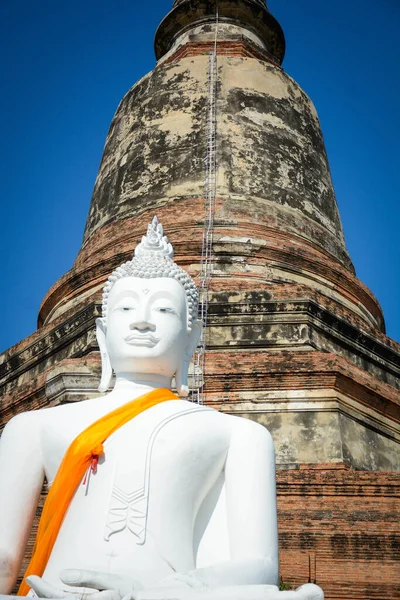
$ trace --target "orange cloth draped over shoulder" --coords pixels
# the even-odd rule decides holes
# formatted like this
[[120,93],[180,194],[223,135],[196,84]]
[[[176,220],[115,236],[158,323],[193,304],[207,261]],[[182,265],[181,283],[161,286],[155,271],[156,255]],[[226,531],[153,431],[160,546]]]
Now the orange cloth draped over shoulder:
[[[30,575],[42,575],[45,569],[63,521],[65,515],[77,488],[93,463],[97,464],[98,457],[104,452],[103,443],[112,434],[125,424],[138,415],[151,407],[166,401],[180,399],[167,388],[154,390],[120,407],[101,418],[84,430],[70,445],[61,463],[47,497],[39,524],[33,556],[25,573],[24,578]],[[19,596],[25,596],[30,590],[29,585],[23,580],[18,591]]]

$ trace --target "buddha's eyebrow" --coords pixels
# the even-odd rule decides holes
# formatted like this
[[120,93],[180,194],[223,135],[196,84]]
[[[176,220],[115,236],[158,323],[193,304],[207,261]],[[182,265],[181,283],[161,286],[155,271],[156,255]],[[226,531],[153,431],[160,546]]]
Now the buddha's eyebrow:
[[174,309],[178,314],[182,314],[182,311],[184,311],[186,305],[182,306],[181,301],[177,298],[175,293],[168,290],[154,290],[148,295],[149,301],[152,304],[157,301],[161,302],[165,301],[171,304]]
[[123,301],[127,299],[138,298],[138,294],[139,295],[137,290],[125,290],[116,294],[114,302],[118,302]]
[[171,293],[167,291],[163,291],[155,290],[149,295],[149,299],[154,300],[168,300],[172,302],[174,302],[174,294]]

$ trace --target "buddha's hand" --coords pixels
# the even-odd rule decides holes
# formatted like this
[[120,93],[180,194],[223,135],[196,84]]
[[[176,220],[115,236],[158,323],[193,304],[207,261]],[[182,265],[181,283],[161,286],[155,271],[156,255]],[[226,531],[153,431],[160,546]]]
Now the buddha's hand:
[[156,588],[161,587],[165,589],[172,588],[177,588],[175,589],[184,588],[196,589],[198,590],[207,588],[208,586],[205,582],[196,577],[194,570],[186,573],[174,573],[161,580],[155,587]]
[[26,578],[27,582],[38,596],[40,598],[45,598],[55,600],[75,600],[78,598],[90,596],[90,600],[139,600],[138,590],[142,587],[132,579],[115,575],[93,571],[72,569],[68,569],[60,572],[60,577],[61,581],[71,587],[86,588],[93,590],[93,592],[83,592],[77,589],[75,593],[73,590],[64,591],[49,584],[39,576],[30,576]]

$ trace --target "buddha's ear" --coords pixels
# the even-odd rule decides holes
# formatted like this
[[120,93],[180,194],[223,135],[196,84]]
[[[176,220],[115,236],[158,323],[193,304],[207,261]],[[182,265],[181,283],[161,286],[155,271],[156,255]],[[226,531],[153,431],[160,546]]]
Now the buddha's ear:
[[189,395],[188,376],[190,361],[196,349],[200,339],[202,330],[202,323],[198,321],[192,325],[191,330],[188,334],[188,343],[185,350],[185,354],[179,366],[175,376],[176,386],[178,394],[183,397],[187,397]]
[[112,374],[112,369],[107,350],[106,343],[106,327],[102,318],[97,318],[96,321],[96,336],[100,351],[101,357],[101,362],[102,368],[100,386],[99,384],[98,390],[101,392],[106,392],[109,388],[111,384]]
[[191,330],[189,334],[189,340],[186,349],[186,354],[188,357],[189,362],[195,352],[199,342],[201,336],[203,325],[202,321],[198,320],[192,325]]

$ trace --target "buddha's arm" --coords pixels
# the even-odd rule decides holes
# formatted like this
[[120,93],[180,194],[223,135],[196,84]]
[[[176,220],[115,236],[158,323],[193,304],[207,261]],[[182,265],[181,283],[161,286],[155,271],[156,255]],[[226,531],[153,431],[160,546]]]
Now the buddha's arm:
[[230,561],[217,564],[210,567],[196,569],[188,573],[172,575],[158,585],[176,580],[195,586],[198,584],[213,587],[237,585],[253,585],[262,584],[277,585],[279,577],[275,471],[275,459],[273,442],[270,433],[262,426],[245,419],[232,418],[233,427],[231,441],[225,468],[225,479],[228,525],[230,545]]
[[225,479],[231,560],[257,563],[257,559],[262,559],[264,570],[260,577],[255,574],[256,580],[245,582],[250,584],[278,584],[279,576],[278,553],[278,538],[275,473],[275,454],[273,441],[269,432],[265,427],[243,418],[234,418],[231,443],[225,469]]
[[7,425],[0,440],[0,496],[1,500],[0,519],[0,594],[10,593],[16,582],[30,532],[44,478],[38,419],[34,413],[24,413],[13,418]]

